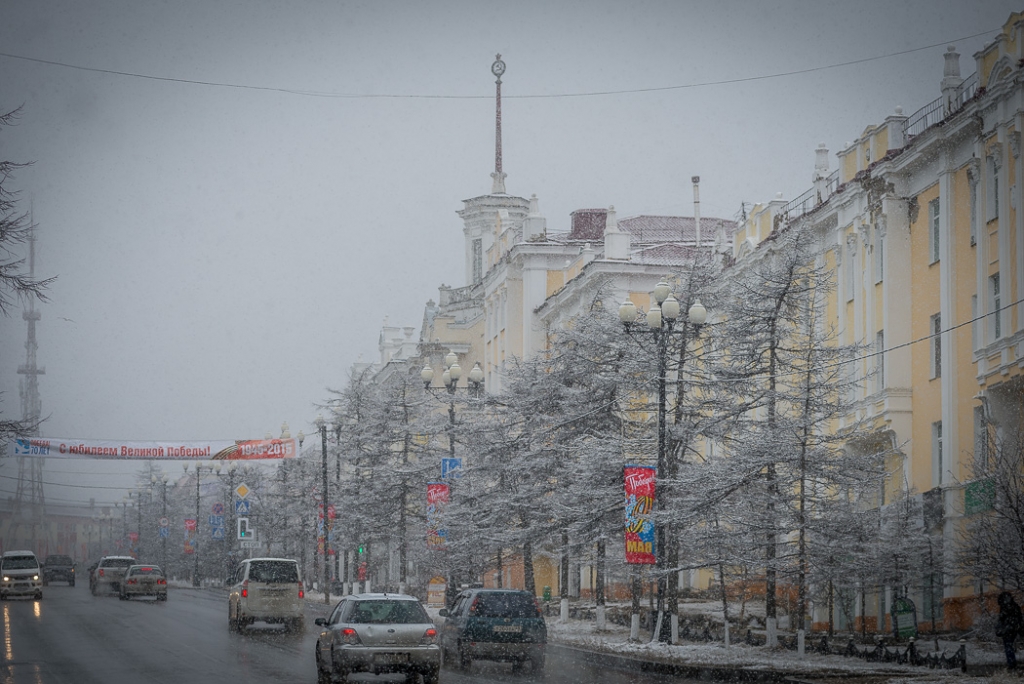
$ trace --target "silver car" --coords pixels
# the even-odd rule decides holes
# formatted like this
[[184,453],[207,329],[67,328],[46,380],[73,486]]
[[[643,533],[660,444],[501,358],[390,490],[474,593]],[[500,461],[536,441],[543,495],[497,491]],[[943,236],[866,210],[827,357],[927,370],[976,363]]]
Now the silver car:
[[402,594],[369,593],[347,596],[338,603],[328,618],[315,618],[315,624],[322,626],[315,653],[319,684],[329,684],[337,679],[342,680],[351,673],[403,673],[409,676],[422,675],[424,684],[437,684],[439,679],[440,659],[437,630],[424,608],[415,597]]
[[125,600],[138,596],[152,596],[161,601],[167,601],[167,583],[163,571],[156,565],[139,565],[129,566],[120,584],[119,599]]
[[90,577],[90,588],[93,595],[97,595],[101,593],[119,593],[121,581],[128,567],[138,562],[133,556],[104,556]]

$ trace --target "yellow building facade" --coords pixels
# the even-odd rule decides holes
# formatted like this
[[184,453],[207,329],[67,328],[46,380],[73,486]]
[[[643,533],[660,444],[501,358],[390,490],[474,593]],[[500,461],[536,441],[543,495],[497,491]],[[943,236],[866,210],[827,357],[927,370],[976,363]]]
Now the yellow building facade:
[[[884,505],[910,495],[924,500],[921,528],[934,539],[947,569],[951,567],[964,521],[964,491],[970,485],[976,445],[992,431],[1020,429],[1024,407],[1024,228],[1021,145],[1024,99],[1018,68],[1024,58],[1024,14],[1013,14],[996,40],[974,56],[977,71],[966,79],[960,77],[960,57],[953,46],[947,49],[939,98],[909,116],[898,110],[882,123],[867,127],[859,138],[838,153],[838,170],[829,171],[827,150],[819,147],[813,188],[795,200],[757,205],[737,234],[734,250],[738,267],[774,229],[807,224],[829,241],[829,258],[837,267],[837,284],[831,309],[843,344],[862,344],[871,349],[850,372],[861,380],[855,411],[838,428],[867,421],[874,426],[875,440],[849,447],[895,452],[880,504]],[[963,628],[972,622],[982,593],[992,590],[946,570],[933,595],[914,597],[940,627]],[[857,608],[857,621],[872,629],[885,629],[893,587],[869,595]]]

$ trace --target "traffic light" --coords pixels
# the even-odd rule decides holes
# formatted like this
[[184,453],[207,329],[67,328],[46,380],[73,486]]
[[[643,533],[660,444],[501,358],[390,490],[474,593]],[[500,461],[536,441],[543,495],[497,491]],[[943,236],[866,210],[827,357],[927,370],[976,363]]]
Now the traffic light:
[[236,522],[237,524],[237,539],[251,539],[255,538],[255,530],[250,527],[249,518],[245,517],[239,517]]

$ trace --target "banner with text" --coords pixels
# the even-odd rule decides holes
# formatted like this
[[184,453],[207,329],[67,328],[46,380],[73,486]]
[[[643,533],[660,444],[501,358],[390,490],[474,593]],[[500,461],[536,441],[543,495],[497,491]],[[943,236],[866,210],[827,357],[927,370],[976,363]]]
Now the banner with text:
[[438,526],[443,525],[442,516],[443,510],[449,499],[449,485],[444,483],[427,483],[427,507],[426,511],[427,525],[427,545],[428,549],[442,550],[446,548],[447,542],[447,530]]
[[226,440],[169,442],[101,440],[80,440],[34,437],[8,441],[7,456],[32,456],[50,458],[120,460],[237,460],[294,458],[297,454],[296,439]]
[[656,563],[655,550],[655,527],[650,515],[653,509],[655,499],[656,469],[648,466],[626,465],[624,469],[625,511],[625,543],[626,563],[631,564],[652,564]]

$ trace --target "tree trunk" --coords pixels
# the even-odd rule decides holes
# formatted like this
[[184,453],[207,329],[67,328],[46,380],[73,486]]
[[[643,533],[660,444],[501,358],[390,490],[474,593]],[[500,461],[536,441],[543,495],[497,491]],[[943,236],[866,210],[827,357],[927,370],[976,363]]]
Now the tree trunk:
[[525,588],[530,594],[536,596],[536,590],[532,552],[532,547],[531,542],[527,541],[523,545],[524,580]]

